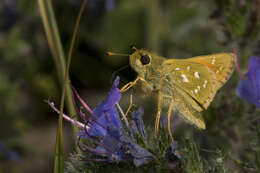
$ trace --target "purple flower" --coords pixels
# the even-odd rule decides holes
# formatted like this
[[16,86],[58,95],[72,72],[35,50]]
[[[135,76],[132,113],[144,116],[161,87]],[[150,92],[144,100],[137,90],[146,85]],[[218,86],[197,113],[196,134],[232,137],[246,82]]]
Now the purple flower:
[[144,112],[143,113],[143,108],[140,107],[137,111],[132,114],[132,119],[133,119],[132,123],[131,128],[134,134],[139,134],[141,137],[146,138],[146,132],[144,126],[144,125],[142,117]]
[[115,7],[115,1],[113,0],[90,0],[89,3],[89,7],[96,11],[103,9],[108,10],[106,11],[110,11],[114,9]]
[[3,143],[0,142],[0,153],[4,153],[3,154],[6,158],[11,160],[14,161],[19,161],[20,160],[20,156],[15,152],[8,149],[6,147]]
[[18,20],[19,15],[18,12],[17,4],[17,0],[7,0],[3,2],[2,3],[0,7],[0,14],[2,17],[2,19],[0,23],[0,30],[7,32],[15,25]]
[[93,111],[93,113],[91,116],[91,121],[86,124],[90,127],[89,130],[89,135],[94,136],[99,137],[97,136],[104,137],[106,134],[108,125],[111,124],[120,129],[121,125],[118,113],[116,109],[115,104],[120,100],[121,96],[120,90],[117,87],[119,83],[119,77],[117,77],[114,82],[106,99],[100,103],[98,105]]
[[176,151],[178,146],[176,142],[174,141],[173,141],[170,146],[166,149],[165,154],[164,153],[165,158],[171,161],[177,161],[175,160],[180,161],[181,161],[181,157],[179,153]]
[[[256,107],[260,108],[260,57],[255,56],[251,56],[249,60],[248,71],[240,81],[236,89],[236,94],[241,98],[250,103],[254,104]],[[239,69],[237,65],[237,69],[239,72]]]
[[136,165],[134,166],[138,166],[137,167],[147,163],[153,160],[154,158],[154,156],[149,152],[145,149],[135,144],[131,143],[129,143],[129,149],[131,156],[132,154],[134,164]]
[[[112,86],[105,100],[98,104],[98,106],[92,111],[79,95],[76,90],[72,87],[74,94],[79,101],[86,110],[91,114],[88,118],[80,112],[77,107],[74,100],[74,105],[77,113],[83,121],[82,123],[71,118],[64,114],[63,113],[63,118],[75,125],[79,127],[82,131],[78,132],[79,137],[78,144],[83,153],[87,153],[85,161],[106,162],[111,162],[132,161],[137,167],[154,160],[154,156],[150,152],[136,144],[136,140],[135,135],[139,134],[144,140],[146,135],[142,119],[143,109],[139,107],[138,111],[137,111],[132,114],[132,124],[135,128],[134,134],[130,132],[132,128],[127,125],[123,126],[121,124],[118,112],[115,106],[119,107],[121,109],[118,103],[121,97],[120,91],[117,87],[119,83],[119,77],[117,77]],[[58,114],[59,112],[49,100],[48,103]],[[81,142],[81,140],[86,140],[89,142]],[[119,111],[123,114],[123,111]]]
[[115,4],[114,0],[105,0],[105,6],[108,11],[110,11],[114,9],[115,8]]
[[113,125],[109,126],[108,131],[106,135],[103,139],[103,144],[110,147],[108,149],[103,147],[99,145],[96,149],[100,152],[104,152],[108,154],[104,156],[106,156],[109,162],[119,162],[121,161],[132,160],[135,165],[137,167],[149,162],[150,161],[154,159],[154,156],[149,152],[145,149],[139,146],[132,141],[130,137],[126,135],[128,133],[123,133],[120,129],[116,128]]

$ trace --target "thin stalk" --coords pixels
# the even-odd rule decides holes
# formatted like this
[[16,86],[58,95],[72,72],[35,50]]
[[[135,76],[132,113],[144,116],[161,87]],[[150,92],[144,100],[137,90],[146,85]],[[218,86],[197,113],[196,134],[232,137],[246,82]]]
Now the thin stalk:
[[124,120],[127,127],[128,129],[129,127],[129,123],[122,109],[118,103],[116,103],[116,105],[119,111],[120,112],[123,119]]
[[240,69],[238,61],[237,52],[236,48],[233,48],[234,55],[234,59],[235,67],[240,78],[241,79],[245,78],[245,77],[242,73]]
[[[40,11],[41,16],[48,42],[55,64],[59,78],[61,87],[65,78],[65,66],[66,68],[65,62],[65,58],[63,49],[59,35],[58,29],[52,6],[50,0],[38,0],[38,4]],[[70,86],[66,85],[66,105],[68,109],[69,113],[70,116],[76,114],[76,113],[73,106],[71,92]],[[73,126],[73,130],[75,133],[78,129]]]
[[[70,87],[70,85],[68,85],[69,81],[68,78],[69,74],[69,70],[71,62],[73,49],[75,42],[79,26],[80,20],[85,8],[87,1],[88,0],[84,0],[82,3],[78,16],[76,22],[73,33],[72,39],[71,41],[68,55],[66,68],[64,80],[62,91],[61,100],[60,111],[59,120],[59,124],[63,125],[62,124],[62,118],[64,106],[65,95],[67,90],[65,89],[68,88],[71,99],[72,101],[72,95]],[[73,107],[74,112],[75,115],[75,110]],[[72,103],[72,107],[73,106],[73,102],[70,103]],[[72,113],[71,115],[73,115]],[[68,93],[67,94],[68,96]]]

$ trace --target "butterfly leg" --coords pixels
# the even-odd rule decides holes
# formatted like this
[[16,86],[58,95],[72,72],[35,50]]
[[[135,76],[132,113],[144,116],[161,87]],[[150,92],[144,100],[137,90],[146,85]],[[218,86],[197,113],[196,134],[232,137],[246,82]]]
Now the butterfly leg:
[[159,125],[160,116],[161,112],[161,92],[159,89],[157,95],[158,93],[158,97],[157,110],[155,125],[155,137],[158,133]]
[[133,105],[133,98],[131,93],[130,96],[129,100],[130,99],[129,101],[129,105],[127,110],[125,114],[125,116],[127,116]]
[[175,101],[171,100],[168,111],[167,115],[168,113],[168,131],[173,142],[174,139],[171,131],[171,115],[174,104],[174,102]]
[[133,82],[130,82],[123,86],[120,90],[121,93],[126,91],[136,84],[136,83],[140,78],[137,77]]
[[[130,94],[130,98],[129,102],[130,102],[127,110],[125,114],[125,116],[127,116],[133,105],[132,94]],[[121,118],[122,121],[124,118]]]

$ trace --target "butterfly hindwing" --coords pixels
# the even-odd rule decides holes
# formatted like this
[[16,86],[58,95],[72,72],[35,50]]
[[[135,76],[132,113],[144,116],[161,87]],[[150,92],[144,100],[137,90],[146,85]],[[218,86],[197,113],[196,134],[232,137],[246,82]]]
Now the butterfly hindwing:
[[177,86],[170,91],[172,91],[172,95],[171,96],[167,95],[161,95],[161,100],[162,100],[164,105],[169,105],[170,102],[173,101],[173,112],[178,115],[187,122],[195,126],[200,129],[205,129],[205,124],[202,115],[199,113],[203,110],[199,104],[182,89]]
[[[180,116],[186,121],[191,124],[192,124],[201,129],[205,129],[205,124],[202,116],[199,110],[193,107],[197,104],[195,100],[182,90],[181,88],[177,87],[176,86],[176,91],[174,95],[174,103],[176,103],[175,106],[175,111],[176,109],[179,116]],[[199,106],[198,104],[197,106]]]

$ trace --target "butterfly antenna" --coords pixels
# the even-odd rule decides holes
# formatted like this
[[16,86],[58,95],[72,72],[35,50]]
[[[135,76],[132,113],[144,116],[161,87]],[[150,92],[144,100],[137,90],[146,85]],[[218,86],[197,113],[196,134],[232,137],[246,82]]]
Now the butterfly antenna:
[[124,70],[125,69],[130,65],[126,65],[114,71],[112,74],[110,82],[112,85],[113,81],[113,80],[115,76],[118,72]]
[[131,56],[128,54],[116,53],[112,52],[107,52],[105,53],[109,56]]

